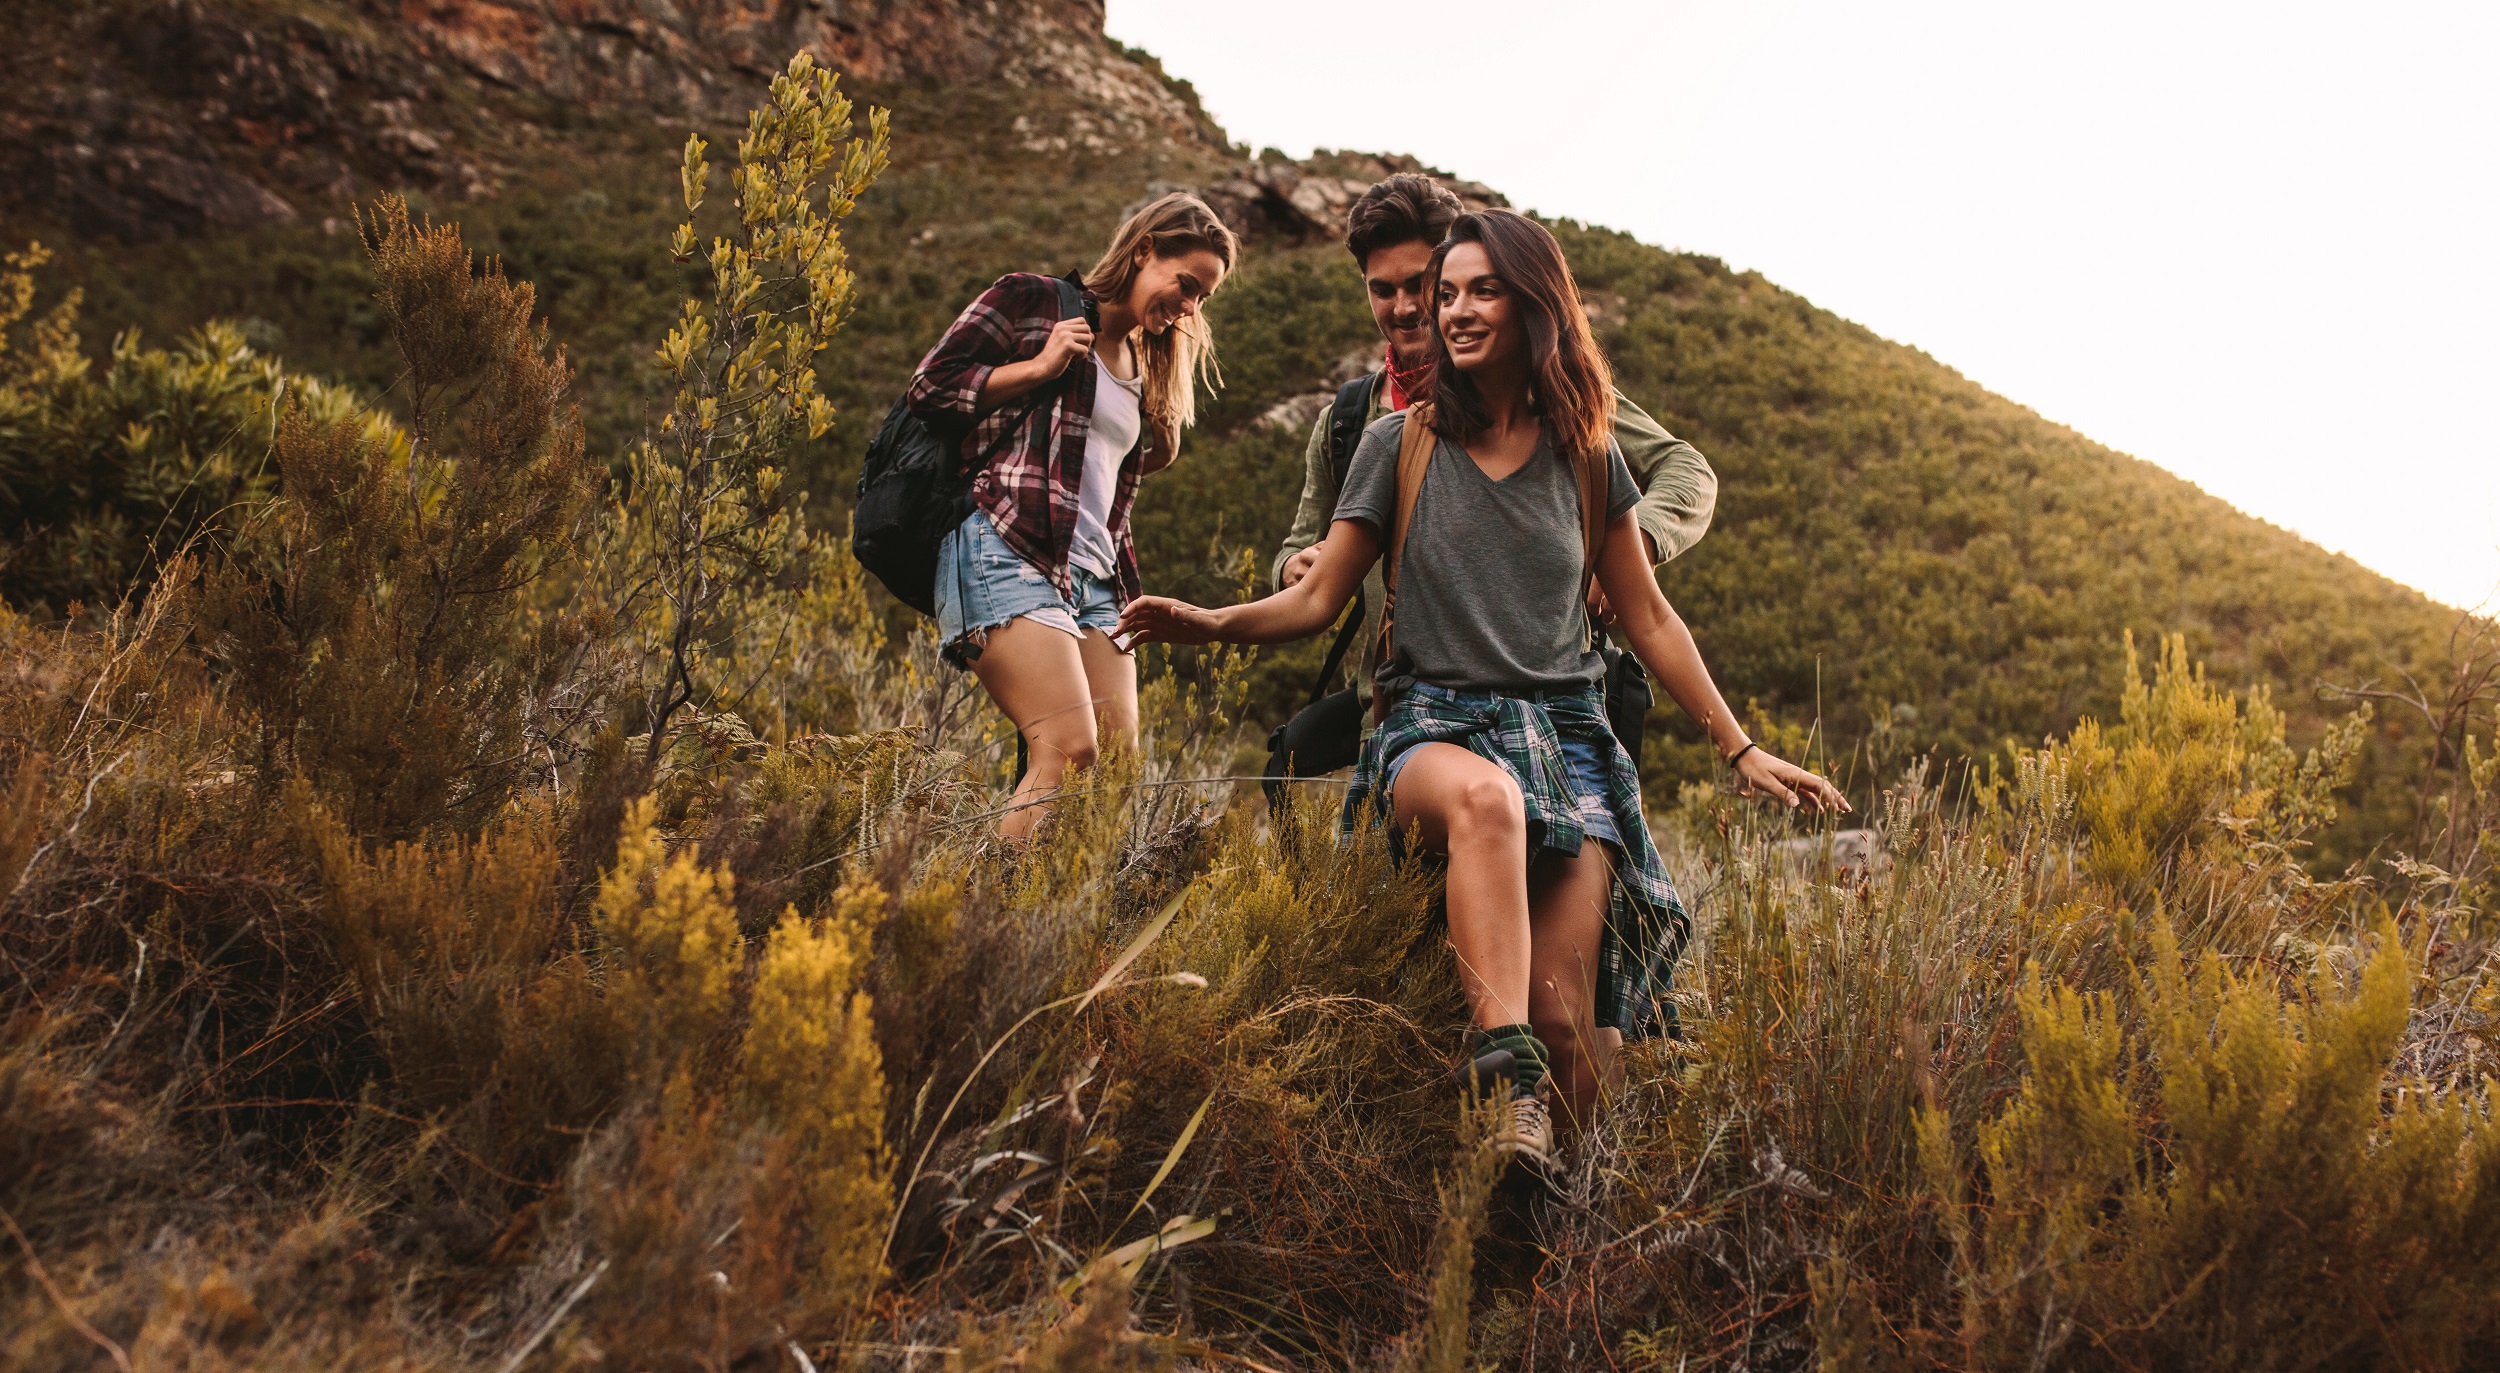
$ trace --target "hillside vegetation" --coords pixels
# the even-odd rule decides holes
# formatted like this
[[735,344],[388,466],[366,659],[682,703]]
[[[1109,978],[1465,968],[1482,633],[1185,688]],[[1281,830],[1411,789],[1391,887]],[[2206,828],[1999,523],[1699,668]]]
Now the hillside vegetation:
[[[1606,1113],[1546,1189],[1500,1173],[1449,1073],[1465,1014],[1434,914],[1439,876],[1366,828],[1340,840],[1328,789],[1274,811],[1227,781],[1318,655],[1149,652],[1142,744],[1085,775],[1029,850],[989,839],[1013,764],[1009,731],[841,547],[841,502],[861,439],[928,336],[996,271],[1079,263],[1145,182],[1227,175],[1212,140],[1040,142],[1105,115],[1048,84],[842,89],[895,108],[890,130],[799,61],[745,129],[710,128],[709,182],[648,115],[585,109],[552,141],[503,146],[505,188],[478,201],[368,196],[335,218],[150,243],[60,236],[0,269],[0,1163],[0,1367],[786,1369],[791,1368],[2466,1369],[2500,1360],[2500,1132],[2491,1128],[2500,890],[2500,642],[2470,623],[2052,425],[1747,274],[1560,224],[1628,389],[1718,463],[1720,526],[1667,580],[1727,681],[1783,738],[1848,768],[1876,829],[1862,853],[1720,793],[1668,711],[1649,763],[1661,841],[1698,931],[1672,992],[1683,1037],[1635,1047]],[[1302,434],[1263,421],[1372,341],[1343,253],[1276,232],[1217,299],[1228,389],[1139,514],[1150,581],[1235,596],[1293,501]],[[2420,700],[2319,701],[2318,676],[2391,682],[2413,667]]]
[[[1723,478],[1714,532],[1664,578],[1733,700],[1806,730],[1861,791],[1908,755],[1985,759],[2115,708],[2117,638],[2179,633],[2221,679],[2272,690],[2297,740],[2313,741],[2343,707],[2317,698],[2321,683],[2390,685],[2444,675],[2456,613],[1985,391],[1915,351],[1880,339],[1751,274],[1594,228],[1558,223],[1626,392],[1703,450]],[[1088,264],[1120,211],[1156,183],[1205,184],[1229,173],[1224,156],[1203,141],[1145,139],[1050,147],[1049,130],[1087,125],[1087,101],[1049,86],[944,88],[865,86],[861,97],[894,108],[895,165],[850,223],[862,296],[820,367],[838,421],[793,467],[821,521],[838,525],[865,435],[952,312],[1000,272]],[[671,227],[677,134],[634,111],[588,109],[516,152],[504,191],[455,208],[472,244],[538,287],[540,305],[579,369],[590,451],[617,468],[658,394],[647,351],[697,280],[655,248]],[[1340,361],[1376,345],[1349,262],[1330,242],[1269,233],[1212,307],[1228,385],[1175,470],[1144,488],[1139,513],[1141,561],[1155,590],[1205,597],[1232,585],[1233,550],[1271,554],[1297,495],[1300,433],[1259,422],[1281,400],[1326,389]],[[371,287],[340,206],[292,225],[146,245],[75,241],[38,222],[14,231],[60,250],[49,284],[83,289],[87,333],[97,349],[126,329],[162,348],[221,318],[263,353],[391,404],[396,368],[368,299]],[[2404,778],[2430,750],[2418,714],[2383,714],[2351,807],[2319,844],[2319,871],[2336,871],[2416,821],[2419,799]],[[1662,704],[1649,771],[1658,798],[1707,773],[1699,737]],[[1250,701],[1256,719],[1281,719],[1318,665],[1315,644],[1269,654]],[[99,603],[121,588],[93,580],[46,590]],[[49,516],[0,508],[0,521],[23,540]]]

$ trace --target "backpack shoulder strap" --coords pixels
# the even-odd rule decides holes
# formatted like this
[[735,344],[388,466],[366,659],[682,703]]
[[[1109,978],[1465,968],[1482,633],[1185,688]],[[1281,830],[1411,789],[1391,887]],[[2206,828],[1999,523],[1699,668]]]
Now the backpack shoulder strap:
[[1060,318],[1064,320],[1084,314],[1084,302],[1076,271],[1072,271],[1067,277],[1052,278],[1058,292]]
[[[1432,408],[1429,402],[1420,402],[1406,410],[1398,457],[1396,506],[1391,526],[1384,534],[1383,569],[1385,600],[1375,661],[1386,662],[1392,657],[1397,589],[1404,545],[1417,500],[1439,437],[1432,425]],[[1374,693],[1374,718],[1385,718],[1386,702],[1381,693]]]
[[1397,470],[1396,511],[1386,540],[1384,578],[1392,604],[1411,518],[1438,436],[1432,425],[1432,408],[1425,402],[1407,410],[1400,445]]
[[1607,539],[1606,510],[1614,448],[1610,448],[1596,460],[1582,459],[1574,463],[1583,537],[1584,561],[1581,600],[1589,645],[1602,651],[1609,651],[1610,642],[1593,616],[1587,615],[1585,609],[1595,577],[1597,564]]
[[[1331,407],[1329,437],[1335,484],[1341,497],[1353,455],[1363,435],[1374,384],[1379,380],[1378,373],[1352,380],[1341,387]],[[1324,695],[1364,620],[1363,594],[1358,588],[1352,609],[1334,640],[1311,693],[1311,704],[1316,704]]]
[[1606,541],[1608,520],[1607,508],[1614,449],[1610,443],[1609,448],[1597,454],[1575,460],[1584,547],[1584,596],[1588,581],[1593,580],[1598,560]]
[[1329,431],[1332,463],[1336,484],[1341,494],[1350,468],[1351,461],[1365,429],[1374,387],[1380,380],[1380,374],[1374,373],[1348,382],[1340,388],[1331,407]]

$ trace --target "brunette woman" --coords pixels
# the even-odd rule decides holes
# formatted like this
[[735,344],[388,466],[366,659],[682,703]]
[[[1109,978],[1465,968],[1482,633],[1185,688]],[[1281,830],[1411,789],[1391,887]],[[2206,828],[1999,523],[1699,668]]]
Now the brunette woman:
[[1236,261],[1235,238],[1202,201],[1171,193],[1130,214],[1081,284],[1087,314],[1062,318],[1059,282],[1033,273],[1004,276],[963,311],[920,365],[906,397],[915,413],[964,426],[966,454],[996,451],[972,480],[973,511],[941,546],[937,578],[939,633],[947,661],[970,669],[1027,740],[1030,763],[999,828],[1011,839],[1029,835],[1068,770],[1092,766],[1104,732],[1133,745],[1138,727],[1134,659],[1108,637],[1121,609],[1141,591],[1129,519],[1139,480],[1173,462],[1181,430],[1193,422],[1196,382],[1213,376],[1214,341],[1199,310]]
[[1608,728],[1582,606],[1589,577],[1604,590],[1637,657],[1689,715],[1704,724],[1740,788],[1820,812],[1848,809],[1837,788],[1753,744],[1720,696],[1687,628],[1661,594],[1632,515],[1640,495],[1611,437],[1613,389],[1558,243],[1540,224],[1504,210],[1458,217],[1429,268],[1438,339],[1431,398],[1368,426],[1316,564],[1303,581],[1263,600],[1214,611],[1155,596],[1132,601],[1119,622],[1128,641],[1271,643],[1307,637],[1332,623],[1384,549],[1391,610],[1375,697],[1385,717],[1366,745],[1345,806],[1347,827],[1372,806],[1448,860],[1447,925],[1475,1025],[1473,1053],[1509,1049],[1516,1065],[1508,1149],[1543,1160],[1553,1145],[1549,1081],[1574,1125],[1588,1120],[1614,1039],[1656,1033],[1656,1007],[1688,923],[1643,817],[1637,771]]

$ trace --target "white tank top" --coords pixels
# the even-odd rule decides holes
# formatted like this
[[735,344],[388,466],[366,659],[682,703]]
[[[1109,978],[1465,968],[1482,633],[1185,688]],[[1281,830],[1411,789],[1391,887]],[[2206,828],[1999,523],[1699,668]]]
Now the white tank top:
[[1108,524],[1123,462],[1142,432],[1142,376],[1125,382],[1112,374],[1097,354],[1088,354],[1096,373],[1096,389],[1079,495],[1078,519],[1070,556],[1070,563],[1108,581],[1114,578],[1118,562]]

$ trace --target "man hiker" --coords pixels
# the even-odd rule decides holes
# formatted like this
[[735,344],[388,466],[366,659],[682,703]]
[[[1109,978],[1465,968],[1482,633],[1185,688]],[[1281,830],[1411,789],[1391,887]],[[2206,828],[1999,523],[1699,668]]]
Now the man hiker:
[[[1383,367],[1347,387],[1360,388],[1361,408],[1357,414],[1346,397],[1317,417],[1307,443],[1305,481],[1293,526],[1271,567],[1277,589],[1292,587],[1309,573],[1338,504],[1343,473],[1365,425],[1429,393],[1435,305],[1424,297],[1424,278],[1434,250],[1464,207],[1453,193],[1424,175],[1401,173],[1375,185],[1358,199],[1349,215],[1345,239],[1363,277],[1371,310],[1387,345]],[[1715,508],[1716,476],[1700,453],[1668,432],[1639,407],[1618,395],[1613,433],[1641,494],[1635,513],[1653,566],[1661,566],[1695,545],[1707,531]],[[1355,643],[1375,646],[1384,593],[1379,566],[1367,573],[1360,605],[1364,620]],[[1373,664],[1365,660],[1351,683],[1368,704]],[[1591,612],[1601,620],[1611,619],[1601,591],[1591,585]]]

